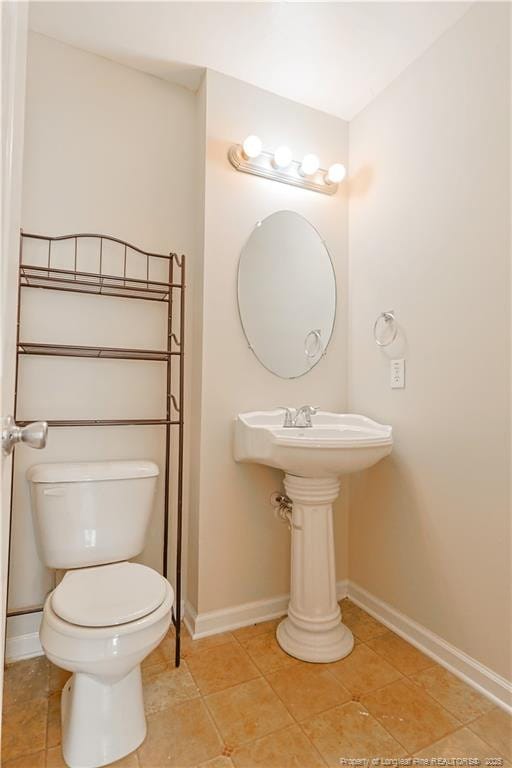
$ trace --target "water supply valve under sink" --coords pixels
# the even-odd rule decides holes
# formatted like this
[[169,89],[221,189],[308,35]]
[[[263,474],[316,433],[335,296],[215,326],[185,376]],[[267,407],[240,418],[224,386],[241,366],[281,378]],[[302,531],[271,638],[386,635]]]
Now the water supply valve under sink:
[[302,530],[302,527],[294,524],[292,520],[293,502],[288,496],[279,492],[275,492],[271,495],[270,500],[271,504],[274,509],[274,516],[281,522],[287,524],[289,530],[295,529],[296,530]]

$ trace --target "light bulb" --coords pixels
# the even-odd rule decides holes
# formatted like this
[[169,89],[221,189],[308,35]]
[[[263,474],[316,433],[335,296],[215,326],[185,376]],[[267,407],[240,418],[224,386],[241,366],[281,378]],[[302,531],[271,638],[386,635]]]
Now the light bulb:
[[300,171],[301,175],[306,176],[312,176],[318,171],[320,164],[319,158],[314,154],[308,154],[303,157],[302,163],[300,167]]
[[255,135],[249,135],[244,141],[242,147],[244,155],[246,159],[253,159],[259,156],[262,150],[262,143],[259,137]]
[[289,166],[292,161],[292,152],[288,147],[284,146],[280,146],[275,150],[273,158],[273,163],[275,167],[281,170],[285,169]]
[[336,184],[340,182],[344,179],[346,174],[346,170],[344,165],[340,163],[336,163],[330,166],[325,177],[326,183],[331,184]]

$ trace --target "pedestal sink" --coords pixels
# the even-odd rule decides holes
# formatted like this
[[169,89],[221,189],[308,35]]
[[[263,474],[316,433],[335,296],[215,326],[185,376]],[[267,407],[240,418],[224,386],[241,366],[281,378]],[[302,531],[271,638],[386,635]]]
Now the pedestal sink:
[[292,656],[310,662],[332,662],[349,654],[353,647],[353,634],[342,622],[336,594],[335,562],[332,505],[340,491],[340,476],[371,467],[392,451],[392,428],[360,415],[318,412],[313,418],[311,427],[284,427],[282,410],[240,413],[235,422],[234,456],[237,461],[262,464],[283,470],[286,493],[292,503],[291,529],[292,534],[290,603],[287,616],[278,626],[277,639],[281,647]]

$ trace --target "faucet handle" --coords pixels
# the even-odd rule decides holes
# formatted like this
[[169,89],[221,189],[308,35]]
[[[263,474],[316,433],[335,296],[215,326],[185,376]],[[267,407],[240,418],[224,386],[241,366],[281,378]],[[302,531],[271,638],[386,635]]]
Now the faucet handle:
[[291,427],[295,426],[295,421],[296,409],[284,406],[276,406],[285,411],[285,415],[283,425],[283,427]]
[[298,409],[295,421],[295,426],[306,427],[311,427],[312,425],[311,416],[317,413],[320,408],[309,405],[303,405]]

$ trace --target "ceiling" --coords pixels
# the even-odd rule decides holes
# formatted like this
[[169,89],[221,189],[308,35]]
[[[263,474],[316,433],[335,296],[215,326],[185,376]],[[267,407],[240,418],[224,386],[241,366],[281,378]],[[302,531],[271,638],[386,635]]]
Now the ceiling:
[[365,106],[467,11],[470,2],[108,2],[60,2],[32,2],[30,13],[30,25],[32,29],[75,46],[193,89],[198,87],[204,66],[213,69],[312,107],[349,120]]

